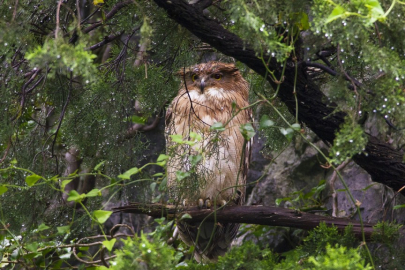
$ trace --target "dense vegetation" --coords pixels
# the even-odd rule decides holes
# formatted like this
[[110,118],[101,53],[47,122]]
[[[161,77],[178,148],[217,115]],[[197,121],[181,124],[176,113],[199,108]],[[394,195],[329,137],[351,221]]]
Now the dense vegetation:
[[[250,98],[256,113],[255,131],[267,140],[262,153],[279,153],[297,137],[308,140],[308,134],[315,134],[329,146],[329,153],[320,152],[323,166],[334,168],[351,158],[369,173],[373,179],[399,192],[405,184],[405,166],[403,162],[404,128],[405,30],[403,22],[405,3],[401,1],[371,0],[323,0],[189,1],[126,1],[0,0],[0,149],[0,267],[61,269],[66,268],[102,267],[145,269],[229,269],[372,269],[378,266],[389,269],[403,265],[402,249],[392,242],[398,238],[400,225],[379,224],[371,242],[367,239],[356,240],[348,229],[342,236],[334,229],[322,225],[301,239],[294,250],[276,255],[261,237],[267,231],[264,226],[252,225],[242,231],[257,238],[255,243],[247,241],[214,264],[199,265],[189,260],[190,250],[177,241],[172,245],[167,244],[174,224],[163,219],[151,221],[141,215],[130,224],[131,219],[112,212],[110,208],[133,201],[148,203],[165,201],[165,181],[164,110],[179,88],[178,70],[197,63],[212,60],[235,62],[251,85]],[[315,187],[310,195],[299,197],[301,205],[320,194]],[[360,205],[346,189],[360,216]],[[385,260],[380,256],[395,257],[395,260]]]

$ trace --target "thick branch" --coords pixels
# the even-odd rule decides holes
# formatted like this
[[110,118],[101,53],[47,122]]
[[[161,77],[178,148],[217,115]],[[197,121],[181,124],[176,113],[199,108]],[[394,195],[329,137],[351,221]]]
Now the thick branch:
[[[294,116],[296,109],[295,96],[298,100],[298,116],[300,121],[304,123],[324,141],[332,143],[340,126],[344,122],[345,112],[334,112],[336,106],[326,102],[327,98],[307,74],[304,65],[299,65],[296,84],[294,93],[295,62],[291,62],[286,65],[284,82],[280,86],[278,96],[284,102]],[[244,41],[238,36],[230,32],[216,22],[204,16],[202,11],[182,0],[153,0],[164,9],[171,18],[194,34],[204,42],[209,44],[217,50],[242,62],[262,76],[266,76],[266,69],[261,59],[258,58],[256,52]],[[353,159],[369,173],[374,181],[384,184],[396,190],[405,185],[405,165],[402,161],[403,153],[393,149],[387,144],[374,137],[369,136],[369,141],[366,147],[366,154],[356,155]],[[281,76],[281,66],[275,59],[271,57],[268,67],[279,79]],[[273,86],[277,85],[267,76],[268,80]]]
[[[193,219],[185,219],[182,221],[201,221],[206,218],[211,221],[215,220],[219,222],[245,223],[298,228],[308,230],[315,228],[320,222],[324,222],[329,226],[333,225],[337,227],[339,231],[343,231],[347,225],[352,225],[354,234],[361,239],[361,226],[359,222],[353,221],[348,219],[328,217],[302,212],[295,211],[290,209],[264,206],[229,206],[217,211],[215,216],[215,210],[211,209],[199,209],[195,207],[188,208],[183,211],[173,205],[147,204],[149,205],[134,203],[130,205],[114,208],[114,212],[122,212],[140,214],[145,214],[157,218],[164,216],[170,220],[177,218],[181,218],[186,213],[190,215]],[[373,224],[364,223],[364,231],[366,238],[370,238],[373,228]]]

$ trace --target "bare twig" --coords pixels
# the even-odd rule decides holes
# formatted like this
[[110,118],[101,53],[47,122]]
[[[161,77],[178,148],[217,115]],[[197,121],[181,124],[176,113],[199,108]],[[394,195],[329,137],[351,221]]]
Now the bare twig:
[[80,25],[83,25],[85,23],[93,16],[100,10],[100,8],[99,6],[96,10],[87,17],[80,22]]
[[56,24],[55,35],[55,39],[59,38],[58,37],[59,26],[60,20],[60,8],[63,0],[59,0],[57,7],[56,18]]
[[100,42],[91,46],[92,47],[86,48],[86,50],[90,50],[92,51],[97,49],[119,38],[120,38],[123,33],[123,31],[116,35],[113,35],[105,36],[103,40]]
[[17,13],[17,9],[19,1],[17,0],[16,0],[13,13],[12,20],[13,22],[15,18]]

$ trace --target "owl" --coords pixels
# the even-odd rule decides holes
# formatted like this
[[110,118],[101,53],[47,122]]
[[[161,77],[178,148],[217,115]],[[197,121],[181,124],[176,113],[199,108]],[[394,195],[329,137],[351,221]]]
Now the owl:
[[[169,197],[173,202],[203,208],[217,208],[226,204],[242,205],[244,203],[246,178],[250,155],[250,148],[251,142],[246,140],[239,129],[241,125],[252,122],[252,116],[248,101],[248,94],[249,86],[238,70],[233,64],[218,62],[209,62],[180,70],[178,74],[182,81],[180,90],[168,108],[166,115],[166,144],[167,152],[170,157],[167,163],[167,178]],[[194,253],[196,260],[201,262],[215,261],[217,257],[225,254],[236,235],[240,224],[207,222],[199,223],[187,223],[178,221],[175,231],[188,246],[195,246]],[[217,216],[221,213],[218,209]]]

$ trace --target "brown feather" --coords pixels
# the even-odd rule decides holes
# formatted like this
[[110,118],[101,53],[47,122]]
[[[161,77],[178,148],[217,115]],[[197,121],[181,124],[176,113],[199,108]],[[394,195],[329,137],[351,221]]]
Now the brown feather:
[[[185,199],[191,204],[195,205],[200,198],[204,200],[208,198],[217,204],[224,201],[240,205],[244,203],[246,178],[250,155],[250,142],[246,142],[239,129],[241,125],[252,121],[251,109],[246,109],[236,114],[238,110],[248,106],[248,92],[249,86],[236,67],[232,64],[217,62],[209,62],[181,70],[178,74],[182,80],[181,88],[168,109],[166,116],[167,152],[171,157],[167,164],[169,196],[177,204]],[[218,256],[224,255],[237,233],[239,225],[231,223],[215,224],[211,222],[189,224],[178,221],[177,226],[181,238],[187,244],[196,246],[195,258],[200,261],[216,260]],[[174,143],[169,135],[180,134],[185,141],[190,141],[192,132],[201,136],[202,140],[194,145]],[[202,161],[192,171],[191,156],[202,155]],[[220,122],[226,127],[223,132],[209,130],[215,122]],[[190,172],[189,176],[180,181],[176,179],[176,171]]]

